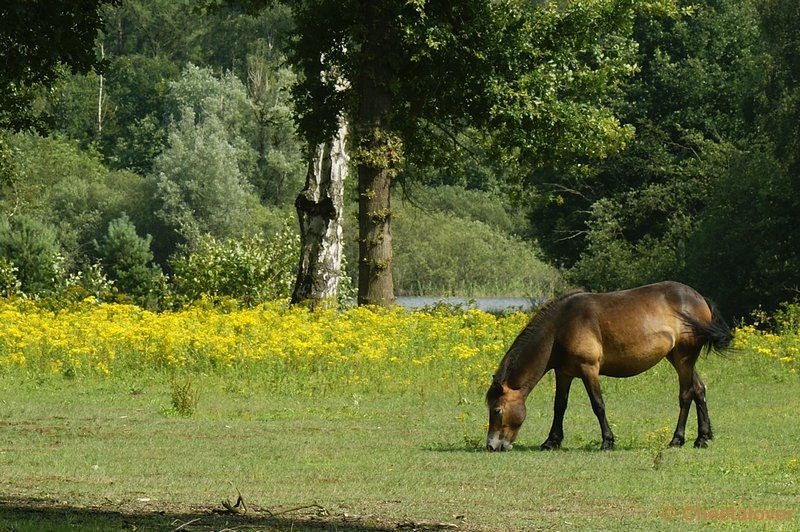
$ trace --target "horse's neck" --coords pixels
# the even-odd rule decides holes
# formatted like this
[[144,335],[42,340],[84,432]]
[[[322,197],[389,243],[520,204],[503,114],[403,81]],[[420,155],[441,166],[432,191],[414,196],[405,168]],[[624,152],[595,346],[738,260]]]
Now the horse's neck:
[[553,348],[554,336],[550,331],[539,331],[525,341],[517,343],[511,347],[521,351],[515,354],[520,357],[518,369],[513,377],[508,380],[508,385],[515,389],[521,390],[526,397],[538,383],[551,367],[551,360]]

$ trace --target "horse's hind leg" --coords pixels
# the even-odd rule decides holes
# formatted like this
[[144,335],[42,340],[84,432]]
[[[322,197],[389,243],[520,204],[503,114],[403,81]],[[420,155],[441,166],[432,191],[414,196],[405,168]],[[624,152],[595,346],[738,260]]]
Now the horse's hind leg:
[[687,358],[682,356],[673,351],[666,357],[676,370],[679,380],[679,401],[680,409],[678,421],[672,440],[670,442],[669,447],[680,447],[684,445],[685,439],[685,427],[691,403],[694,398],[693,379],[694,368],[692,364],[688,363]]
[[713,439],[713,435],[707,409],[705,396],[706,388],[704,384],[697,374],[696,369],[693,372],[692,386],[694,393],[694,399],[697,411],[698,423],[698,436],[693,445],[697,448],[708,448],[707,441]]
[[565,412],[567,408],[569,392],[573,378],[567,376],[557,370],[555,371],[556,381],[556,388],[554,404],[554,416],[551,429],[547,439],[541,446],[541,450],[554,450],[559,448],[563,439],[563,421]]
[[707,448],[707,442],[712,436],[705,398],[705,386],[700,379],[694,367],[696,356],[681,357],[673,352],[667,358],[673,365],[678,373],[680,389],[679,397],[680,409],[678,423],[669,447],[681,447],[685,441],[685,428],[691,403],[695,400],[698,417],[698,436],[694,444],[695,447]]
[[685,427],[688,416],[689,409],[694,395],[693,387],[684,387],[683,383],[681,383],[681,389],[679,396],[680,411],[677,426],[672,439],[669,445],[671,447],[682,447],[685,441]]

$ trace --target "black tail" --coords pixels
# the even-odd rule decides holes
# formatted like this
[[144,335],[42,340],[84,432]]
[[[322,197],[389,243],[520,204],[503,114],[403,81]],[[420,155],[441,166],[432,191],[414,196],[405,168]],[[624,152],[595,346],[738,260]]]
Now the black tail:
[[707,352],[714,350],[721,354],[727,351],[733,338],[733,334],[716,307],[710,300],[706,299],[705,300],[712,314],[711,322],[707,323],[699,321],[692,316],[682,313],[679,314],[680,318],[689,326],[695,337],[699,340]]

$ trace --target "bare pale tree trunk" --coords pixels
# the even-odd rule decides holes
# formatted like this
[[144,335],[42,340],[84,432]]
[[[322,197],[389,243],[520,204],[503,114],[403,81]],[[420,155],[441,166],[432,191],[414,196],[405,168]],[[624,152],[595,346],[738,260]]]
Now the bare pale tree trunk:
[[292,297],[292,303],[308,301],[312,309],[335,302],[338,294],[343,248],[342,226],[344,181],[348,172],[348,157],[346,149],[347,124],[342,120],[336,138],[317,146],[314,159],[310,161],[305,186],[295,201],[301,231],[301,254],[297,280]]
[[[104,77],[102,73],[99,76],[99,94],[98,98],[97,119],[97,128],[96,137],[98,141],[101,139],[102,133],[103,110],[104,96],[103,88],[104,81]],[[101,58],[105,60],[104,48],[103,44],[100,45],[101,51]]]

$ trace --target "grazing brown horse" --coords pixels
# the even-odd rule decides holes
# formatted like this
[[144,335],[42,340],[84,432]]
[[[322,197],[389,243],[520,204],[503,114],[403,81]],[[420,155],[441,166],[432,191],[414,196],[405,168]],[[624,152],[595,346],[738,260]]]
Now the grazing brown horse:
[[670,447],[683,446],[687,417],[692,400],[697,405],[698,433],[694,446],[704,448],[713,437],[705,399],[705,388],[694,367],[702,348],[724,351],[733,337],[729,328],[713,305],[690,287],[676,282],[663,282],[633,289],[609,293],[572,292],[553,300],[540,309],[513,343],[501,362],[486,396],[489,409],[488,451],[509,451],[526,416],[525,399],[546,372],[554,369],[556,384],[553,424],[548,437],[541,447],[544,451],[559,448],[563,437],[563,420],[572,379],[579,378],[583,381],[602,432],[602,450],[613,450],[614,437],[607,421],[598,376],[628,377],[645,372],[665,357],[678,373],[680,413]]

